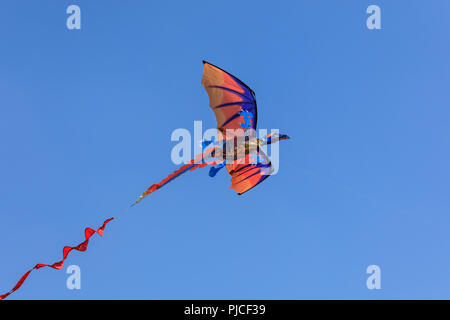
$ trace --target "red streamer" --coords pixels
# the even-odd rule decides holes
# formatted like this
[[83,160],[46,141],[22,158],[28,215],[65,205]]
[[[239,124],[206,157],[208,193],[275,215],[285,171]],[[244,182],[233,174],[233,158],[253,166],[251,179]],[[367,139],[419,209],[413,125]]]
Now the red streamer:
[[58,270],[63,268],[64,262],[68,255],[72,250],[82,251],[86,251],[90,238],[93,234],[97,233],[102,237],[104,229],[109,222],[114,219],[113,217],[106,220],[101,227],[95,230],[90,228],[85,228],[85,241],[74,247],[65,246],[63,249],[63,258],[61,261],[53,263],[52,265],[44,264],[37,264],[31,269],[24,274],[13,288],[7,293],[0,295],[0,300],[4,299],[14,292],[20,288],[31,272],[35,269],[39,269],[43,267],[50,267]]
[[200,163],[193,165],[197,161],[191,160],[189,164],[184,165],[161,181],[161,182],[154,184],[147,189],[142,195],[141,199],[139,199],[139,201],[143,199],[145,197],[157,190],[169,182],[186,172],[186,170],[192,171],[196,169],[196,168],[200,168],[204,167],[209,164],[207,163]]

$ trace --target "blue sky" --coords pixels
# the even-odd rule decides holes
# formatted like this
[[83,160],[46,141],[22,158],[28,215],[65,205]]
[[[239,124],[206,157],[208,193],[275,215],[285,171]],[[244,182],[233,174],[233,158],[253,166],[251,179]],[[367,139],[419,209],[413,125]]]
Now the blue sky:
[[[8,291],[26,270],[39,263],[51,263],[60,260],[63,246],[81,243],[85,226],[98,227],[107,217],[118,216],[107,228],[103,238],[94,236],[86,253],[72,252],[63,271],[44,269],[33,272],[25,284],[8,299],[386,299],[450,298],[450,202],[449,193],[450,133],[450,46],[448,40],[450,2],[442,1],[226,1],[138,1],[3,1],[0,6],[0,131],[1,141],[0,174],[0,237],[0,293]],[[206,168],[189,173],[155,193],[127,213],[116,216],[146,188],[176,169],[170,158],[172,131],[177,128],[193,128],[193,120],[202,120],[204,127],[215,127],[215,119],[201,83],[203,58],[237,75],[255,91],[258,102],[258,127],[279,129],[294,139],[280,144],[280,172],[241,197],[229,189],[230,177],[222,171],[212,180]],[[82,30],[66,29],[66,8],[73,3],[81,7]],[[81,267],[81,290],[67,290],[65,268],[73,263]],[[380,5],[382,30],[366,29],[366,8],[371,4]],[[373,263],[381,267],[381,290],[366,289],[366,268]]]

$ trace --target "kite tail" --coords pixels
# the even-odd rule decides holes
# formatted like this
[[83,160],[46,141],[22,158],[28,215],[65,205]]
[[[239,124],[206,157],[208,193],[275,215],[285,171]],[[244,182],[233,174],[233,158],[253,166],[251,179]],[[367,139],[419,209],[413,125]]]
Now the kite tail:
[[37,264],[31,269],[26,272],[20,279],[14,287],[8,292],[4,294],[0,295],[0,300],[4,299],[14,292],[20,288],[31,272],[35,269],[39,269],[43,267],[50,267],[59,270],[63,268],[64,262],[71,250],[86,251],[87,249],[90,237],[97,232],[101,236],[103,236],[103,231],[106,226],[110,221],[115,218],[110,218],[105,221],[101,227],[95,230],[90,228],[85,228],[85,241],[74,247],[65,246],[63,249],[63,258],[61,261],[53,263],[52,265],[44,264]]
[[210,163],[208,163],[203,161],[202,157],[191,160],[188,164],[184,165],[165,178],[165,179],[158,183],[154,184],[147,189],[130,207],[134,206],[150,194],[162,187],[176,178],[180,176],[188,171],[192,171],[198,168],[200,168],[204,167]]
[[[14,292],[19,289],[33,270],[48,267],[55,269],[62,269],[65,261],[69,253],[73,250],[82,251],[86,251],[88,246],[90,237],[96,233],[103,237],[103,232],[107,224],[115,218],[112,218],[105,220],[102,226],[96,230],[89,228],[85,228],[85,241],[74,247],[66,246],[63,249],[63,259],[50,265],[48,264],[37,264],[31,269],[27,271],[10,291],[4,294],[0,295],[0,300],[4,299]],[[150,194],[176,178],[188,171],[192,171],[197,168],[201,168],[212,163],[204,160],[208,158],[203,154],[190,161],[188,164],[184,165],[160,182],[149,187],[132,206],[136,204]]]

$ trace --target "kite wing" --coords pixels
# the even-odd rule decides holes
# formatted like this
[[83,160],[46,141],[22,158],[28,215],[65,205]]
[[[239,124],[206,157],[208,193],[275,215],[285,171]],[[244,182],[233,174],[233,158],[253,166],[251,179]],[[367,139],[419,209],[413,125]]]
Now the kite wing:
[[232,184],[230,188],[234,189],[240,195],[251,189],[269,177],[273,170],[270,159],[268,157],[261,149],[246,155],[245,161],[241,161],[237,160],[233,163],[225,166],[231,176],[231,180]]
[[218,130],[224,135],[226,129],[245,129],[252,128],[256,131],[257,115],[257,108],[255,94],[247,85],[237,78],[223,70],[203,60],[204,65],[202,83],[208,94],[210,102],[210,106],[214,112],[216,117]]

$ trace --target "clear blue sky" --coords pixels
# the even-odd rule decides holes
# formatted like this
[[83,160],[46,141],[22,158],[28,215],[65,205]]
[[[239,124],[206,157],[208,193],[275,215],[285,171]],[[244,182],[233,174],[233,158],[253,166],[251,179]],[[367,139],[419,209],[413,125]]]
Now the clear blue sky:
[[[109,225],[103,238],[94,236],[86,253],[73,252],[65,264],[81,266],[82,290],[67,290],[65,285],[67,273],[47,268],[36,271],[10,299],[273,299],[332,298],[341,299],[450,298],[450,164],[450,46],[448,40],[450,3],[446,1],[243,1],[7,1],[0,4],[0,128],[1,146],[0,169],[0,257],[0,294],[9,290],[26,270],[39,263],[51,263],[60,260],[63,246],[81,243],[85,226],[96,227],[128,206],[143,190],[177,168],[170,160],[170,133],[177,128],[193,128],[193,120],[203,120],[205,128],[215,126],[215,118],[208,105],[208,97],[201,84],[203,58],[242,78],[256,93],[259,108],[258,127],[277,128],[294,138],[281,144],[280,172],[241,197],[228,188],[231,180],[225,171],[211,179],[206,168],[186,175],[160,190]],[[81,8],[82,30],[72,32],[66,28],[66,7],[77,3]],[[366,8],[370,3],[381,6],[382,31],[366,29]],[[381,291],[366,289],[366,268],[373,263],[382,267]]]

